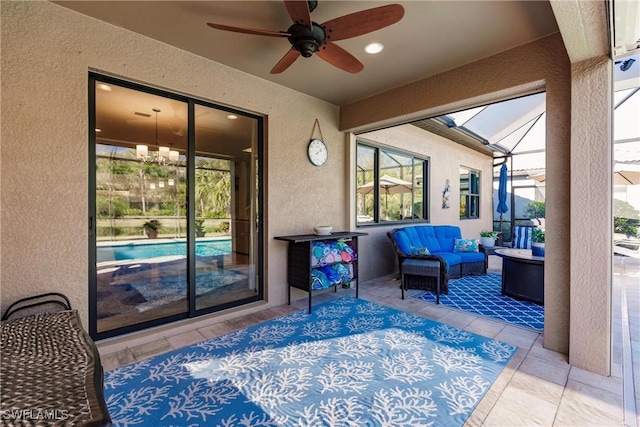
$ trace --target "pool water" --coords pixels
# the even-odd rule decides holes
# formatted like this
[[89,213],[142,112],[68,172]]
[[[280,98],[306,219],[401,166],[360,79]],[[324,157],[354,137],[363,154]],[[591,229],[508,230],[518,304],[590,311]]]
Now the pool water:
[[[147,243],[141,244],[137,243],[102,246],[97,247],[97,262],[141,259],[177,255],[186,255],[187,251],[187,246],[186,242],[164,242],[160,243]],[[231,253],[231,239],[217,240],[200,241],[196,242],[196,256],[217,256]]]

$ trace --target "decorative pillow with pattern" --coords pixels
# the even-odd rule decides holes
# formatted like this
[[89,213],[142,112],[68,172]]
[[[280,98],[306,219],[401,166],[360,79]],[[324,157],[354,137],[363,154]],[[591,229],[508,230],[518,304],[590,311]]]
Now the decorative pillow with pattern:
[[415,255],[428,255],[430,254],[429,250],[425,247],[412,247],[412,254]]
[[479,252],[479,239],[455,239],[454,248],[454,252]]

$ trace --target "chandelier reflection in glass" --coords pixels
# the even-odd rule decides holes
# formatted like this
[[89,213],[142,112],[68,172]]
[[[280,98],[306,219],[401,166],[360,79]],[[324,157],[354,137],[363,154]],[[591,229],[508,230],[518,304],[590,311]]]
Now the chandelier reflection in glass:
[[160,165],[173,164],[177,163],[180,158],[179,152],[177,150],[173,150],[169,147],[158,145],[158,114],[161,110],[156,108],[152,108],[156,115],[155,130],[155,138],[156,146],[158,146],[158,151],[149,151],[149,147],[144,144],[136,144],[136,158],[146,163],[156,163]]

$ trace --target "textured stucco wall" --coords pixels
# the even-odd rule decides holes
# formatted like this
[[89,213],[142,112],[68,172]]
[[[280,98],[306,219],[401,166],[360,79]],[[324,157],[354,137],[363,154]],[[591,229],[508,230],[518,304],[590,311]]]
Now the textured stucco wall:
[[[492,229],[492,183],[493,179],[492,158],[480,153],[447,140],[441,137],[411,125],[404,125],[366,133],[359,135],[366,140],[386,146],[397,148],[423,156],[429,156],[429,188],[431,192],[429,208],[430,224],[448,224],[460,226],[463,238],[480,238],[479,233],[482,230]],[[381,226],[361,226],[357,230],[369,233],[366,246],[360,249],[361,255],[359,264],[363,272],[362,279],[367,279],[377,277],[398,271],[397,257],[386,234],[389,230],[399,225]],[[480,219],[459,220],[459,169],[461,165],[481,172],[481,190]],[[448,178],[452,192],[450,196],[451,208],[442,209],[442,192]],[[347,162],[351,167],[350,174],[355,175],[355,158],[354,161]],[[355,200],[352,200],[351,209],[355,218]]]
[[611,83],[612,63],[607,56],[581,62],[572,66],[572,85],[571,204],[572,208],[571,235],[571,349],[584,349],[584,351],[571,351],[569,360],[571,364],[605,375],[609,375],[610,357],[610,347],[593,344],[610,342],[612,255],[612,182],[611,113],[612,98]]
[[[267,186],[266,237],[269,305],[286,303],[286,244],[273,239],[275,235],[305,233],[318,223],[329,223],[337,229],[344,228],[346,215],[344,135],[337,130],[338,108],[332,105],[163,44],[44,1],[4,2],[0,3],[2,64],[1,88],[2,152],[1,176],[2,266],[2,310],[15,299],[45,291],[60,291],[70,296],[73,305],[80,311],[83,323],[88,326],[88,138],[88,73],[90,69],[266,115],[268,119],[266,176]],[[306,145],[317,117],[331,154],[327,164],[321,168],[314,167],[307,160]]]
[[[565,353],[569,352],[569,298],[571,278],[567,267],[570,263],[570,241],[569,234],[571,219],[577,212],[571,209],[569,195],[571,190],[570,163],[571,121],[571,66],[560,35],[555,34],[471,64],[394,89],[342,107],[340,111],[340,129],[347,131],[357,131],[389,125],[403,120],[440,114],[545,89],[548,115],[546,115],[547,207],[546,225],[547,235],[547,259],[545,267],[545,325],[544,344],[546,348]],[[585,349],[575,349],[579,353]]]

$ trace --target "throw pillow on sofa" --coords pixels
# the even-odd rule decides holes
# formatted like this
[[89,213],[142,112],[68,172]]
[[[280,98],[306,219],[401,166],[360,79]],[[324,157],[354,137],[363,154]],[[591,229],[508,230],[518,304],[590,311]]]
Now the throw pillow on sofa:
[[430,254],[429,250],[425,247],[413,247],[411,248],[413,256],[414,255],[430,255]]
[[479,243],[478,239],[455,239],[454,246],[454,252],[479,252]]

